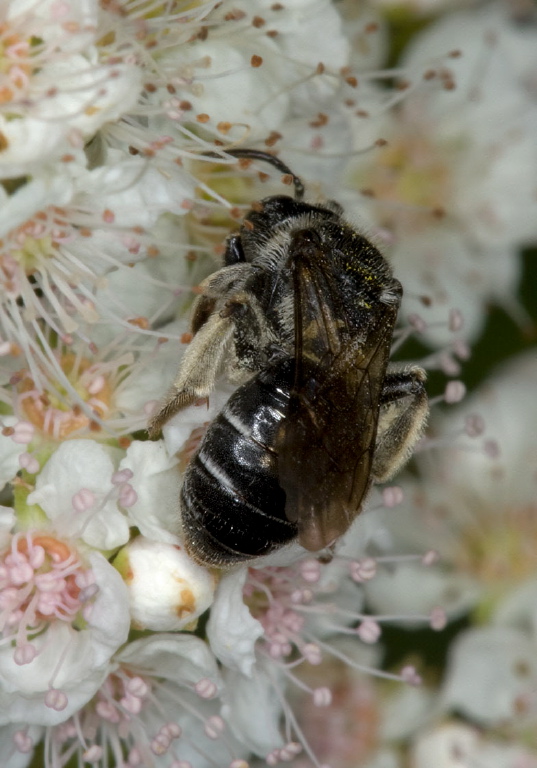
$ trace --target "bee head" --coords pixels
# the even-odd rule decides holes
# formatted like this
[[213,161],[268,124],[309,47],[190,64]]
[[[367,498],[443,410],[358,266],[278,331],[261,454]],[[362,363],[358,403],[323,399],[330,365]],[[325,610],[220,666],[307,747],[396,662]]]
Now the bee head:
[[262,199],[254,204],[243,221],[240,232],[242,244],[247,261],[251,261],[267,242],[279,233],[292,230],[295,224],[300,228],[304,228],[311,220],[320,223],[324,221],[337,221],[340,217],[340,208],[336,204],[332,205],[316,206],[285,195],[277,195]]

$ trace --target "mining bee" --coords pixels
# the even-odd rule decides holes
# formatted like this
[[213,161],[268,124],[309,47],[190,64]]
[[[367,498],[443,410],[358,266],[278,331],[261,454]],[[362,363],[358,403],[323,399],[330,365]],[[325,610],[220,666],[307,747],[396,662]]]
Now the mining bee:
[[388,362],[402,290],[387,261],[370,241],[344,219],[342,206],[332,201],[317,204],[304,202],[304,184],[277,156],[253,149],[232,149],[228,156],[266,161],[287,176],[294,186],[294,196],[274,195],[253,204],[237,233],[227,238],[223,267],[207,278],[193,308],[192,337],[171,390],[148,425],[153,438],[172,415],[210,394],[221,372],[239,386],[210,425],[186,471],[181,492],[181,526],[187,551],[200,563],[226,568],[268,553],[296,539],[307,551],[318,552],[331,546],[348,528],[360,511],[371,483],[388,480],[406,461],[423,430],[428,411],[424,371],[416,366],[399,367]]

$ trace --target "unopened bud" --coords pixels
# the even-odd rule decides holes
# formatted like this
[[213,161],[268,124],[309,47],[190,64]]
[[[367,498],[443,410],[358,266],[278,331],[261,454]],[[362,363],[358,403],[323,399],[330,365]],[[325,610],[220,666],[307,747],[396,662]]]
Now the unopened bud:
[[212,604],[215,587],[215,579],[208,569],[193,562],[181,547],[165,543],[152,541],[142,536],[138,536],[118,553],[113,564],[123,577],[129,592],[131,614],[134,622],[139,628],[157,631],[171,631],[183,629],[194,621]]

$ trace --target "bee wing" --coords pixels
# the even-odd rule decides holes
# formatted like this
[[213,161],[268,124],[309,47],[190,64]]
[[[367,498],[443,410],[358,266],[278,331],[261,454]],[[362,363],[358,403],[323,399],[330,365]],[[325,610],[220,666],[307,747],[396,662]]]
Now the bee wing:
[[288,414],[282,425],[277,446],[279,457],[279,481],[286,494],[286,516],[297,523],[299,542],[308,550],[317,551],[327,546],[346,531],[360,510],[365,495],[369,489],[381,394],[398,306],[381,304],[377,311],[369,310],[364,314],[366,328],[352,328],[341,295],[341,285],[327,265],[326,256],[319,250],[314,254],[309,246],[294,262],[295,318],[295,374]]

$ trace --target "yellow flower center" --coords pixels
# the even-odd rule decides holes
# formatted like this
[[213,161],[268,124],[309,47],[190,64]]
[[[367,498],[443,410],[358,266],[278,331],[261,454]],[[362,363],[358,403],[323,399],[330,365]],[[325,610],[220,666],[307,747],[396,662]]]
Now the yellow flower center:
[[16,291],[18,271],[22,270],[27,277],[38,270],[44,261],[49,259],[53,256],[61,241],[70,236],[70,227],[65,221],[65,212],[58,208],[52,208],[45,211],[39,211],[30,219],[8,234],[5,240],[0,240],[0,279],[5,285],[7,290]]
[[534,504],[521,508],[508,509],[502,514],[487,510],[475,515],[473,522],[462,531],[461,542],[457,555],[457,567],[470,573],[480,581],[496,590],[504,591],[515,583],[520,582],[534,574],[537,569],[537,509]]
[[431,134],[411,124],[405,130],[404,126],[397,135],[388,139],[387,145],[376,150],[371,164],[354,175],[352,180],[354,185],[373,198],[379,219],[383,226],[411,231],[430,225],[431,216],[444,215],[452,198],[452,176],[451,165],[454,161],[453,153],[457,147],[431,143]]
[[61,441],[72,433],[87,429],[99,432],[100,426],[82,407],[80,402],[87,403],[95,416],[101,419],[109,415],[112,398],[112,386],[108,380],[90,360],[69,353],[59,356],[59,363],[69,382],[76,391],[80,403],[73,403],[73,396],[62,383],[56,382],[44,391],[40,391],[27,370],[20,372],[18,376],[17,389],[20,409],[24,418],[32,423],[42,433]]
[[6,23],[1,23],[0,28],[0,104],[5,104],[10,102],[14,99],[16,92],[22,89],[33,69],[29,63],[30,43],[11,31]]
[[381,150],[374,179],[376,191],[382,199],[397,201],[416,206],[433,207],[442,205],[445,201],[449,170],[442,160],[431,149],[424,138],[419,136],[407,136],[400,141]]

